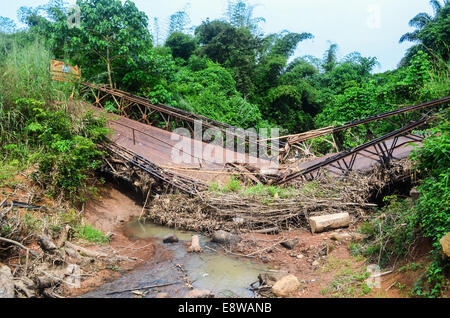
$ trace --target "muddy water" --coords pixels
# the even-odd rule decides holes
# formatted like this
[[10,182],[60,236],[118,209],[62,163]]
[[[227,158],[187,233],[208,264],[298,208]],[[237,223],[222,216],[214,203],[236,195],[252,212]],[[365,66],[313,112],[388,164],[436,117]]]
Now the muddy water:
[[[200,243],[205,252],[201,254],[187,253],[186,243],[191,241],[192,236],[198,233],[173,230],[165,227],[152,224],[143,224],[137,221],[132,221],[127,225],[129,234],[138,238],[153,238],[158,243],[156,252],[155,259],[138,270],[126,275],[115,281],[105,285],[93,292],[89,293],[84,297],[109,297],[113,298],[122,297],[136,297],[130,291],[120,292],[124,290],[176,282],[177,284],[156,289],[151,289],[145,297],[150,298],[154,297],[161,292],[167,293],[172,297],[183,297],[190,291],[186,286],[186,275],[196,289],[208,289],[218,297],[254,297],[254,293],[249,289],[251,284],[257,281],[259,274],[268,270],[265,266],[254,264],[247,260],[232,257],[221,252],[221,248],[201,235]],[[175,234],[181,240],[178,244],[163,244],[161,239],[170,234]],[[182,265],[183,270],[181,270],[178,264]]]

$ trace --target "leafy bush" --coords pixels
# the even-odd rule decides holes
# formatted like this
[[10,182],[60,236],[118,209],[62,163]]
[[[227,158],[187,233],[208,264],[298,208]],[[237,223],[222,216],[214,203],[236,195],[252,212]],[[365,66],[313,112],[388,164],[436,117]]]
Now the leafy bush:
[[[441,247],[439,242],[441,238],[450,232],[450,207],[447,202],[450,202],[450,189],[449,185],[450,179],[450,121],[445,121],[441,125],[431,130],[432,136],[426,139],[422,147],[414,152],[412,156],[421,174],[427,178],[421,182],[419,189],[421,195],[417,204],[416,209],[420,223],[424,236],[430,238],[433,243],[434,250],[432,254],[433,259],[426,272],[417,285],[415,290],[418,295],[425,296],[438,296],[446,289],[445,278],[445,273],[450,268],[450,264],[441,258]],[[425,290],[421,286],[426,286]]]
[[[363,254],[369,261],[378,263],[382,267],[391,264],[400,257],[405,258],[408,254],[413,246],[418,234],[418,219],[411,207],[408,201],[400,199],[395,196],[385,197],[385,202],[389,204],[381,209],[375,217],[369,222],[364,223],[360,226],[359,231],[367,236],[368,240],[363,246]],[[354,250],[362,250],[355,246],[354,246]]]
[[[46,111],[41,108],[33,108],[34,114],[28,122],[25,130],[29,133],[30,139],[35,145],[43,148],[41,155],[38,160],[39,170],[38,178],[55,194],[59,193],[60,188],[70,199],[83,199],[83,196],[88,189],[87,184],[88,179],[101,163],[99,159],[102,154],[97,148],[96,143],[101,141],[107,132],[104,121],[96,119],[89,113],[83,118],[77,122],[72,119],[69,115],[61,111]],[[21,99],[22,104],[36,105],[37,101]],[[79,131],[75,131],[78,126]]]
[[393,197],[385,198],[389,203],[373,220],[362,225],[359,230],[368,236],[367,242],[361,246],[352,246],[352,250],[360,251],[372,261],[377,261],[383,266],[392,263],[395,259],[406,257],[418,238],[423,237],[429,238],[433,244],[433,250],[430,255],[431,261],[422,276],[417,282],[414,289],[414,293],[419,296],[434,297],[440,296],[447,286],[445,279],[446,273],[450,267],[449,263],[441,258],[441,247],[439,242],[442,237],[450,232],[450,189],[449,185],[450,177],[450,127],[449,122],[444,120],[443,124],[429,131],[432,135],[426,139],[421,147],[414,151],[411,157],[423,180],[418,188],[420,193],[420,197],[415,205],[411,205],[408,201]]

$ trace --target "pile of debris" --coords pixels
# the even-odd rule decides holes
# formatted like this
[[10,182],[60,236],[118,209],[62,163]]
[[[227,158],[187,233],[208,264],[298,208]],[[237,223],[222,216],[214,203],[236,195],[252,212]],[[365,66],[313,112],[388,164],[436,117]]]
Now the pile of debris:
[[359,174],[354,174],[340,180],[333,177],[325,176],[320,180],[301,184],[296,186],[293,194],[285,197],[273,196],[250,196],[240,193],[203,192],[195,197],[190,197],[186,195],[164,195],[154,200],[144,216],[145,221],[180,229],[205,232],[210,234],[219,229],[234,232],[243,232],[250,231],[260,233],[273,233],[292,228],[310,228],[310,218],[324,215],[348,213],[351,217],[352,224],[366,217],[366,212],[377,205],[366,202],[375,192],[380,191],[394,180],[411,176],[409,164],[404,161],[396,164],[391,170],[387,171],[380,168],[375,168],[370,172],[363,175]]
[[118,266],[125,261],[135,261],[129,258],[121,256],[110,250],[95,250],[76,245],[70,241],[76,238],[75,231],[68,223],[63,220],[68,214],[46,207],[35,206],[36,200],[31,198],[28,203],[19,203],[11,199],[16,196],[18,184],[15,190],[0,202],[0,298],[37,298],[41,297],[52,298],[60,298],[71,288],[78,288],[80,283],[94,271],[104,268]]

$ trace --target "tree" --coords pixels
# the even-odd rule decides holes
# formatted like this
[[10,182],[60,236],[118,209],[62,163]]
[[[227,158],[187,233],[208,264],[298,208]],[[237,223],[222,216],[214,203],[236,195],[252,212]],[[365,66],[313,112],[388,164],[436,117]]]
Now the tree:
[[165,45],[171,49],[174,58],[181,58],[187,60],[190,58],[197,47],[197,42],[193,36],[184,34],[179,32],[174,32],[168,38]]
[[338,45],[336,44],[331,44],[329,48],[325,53],[323,61],[323,67],[326,73],[327,72],[331,72],[337,65],[337,53]]
[[114,87],[113,72],[117,75],[118,80],[124,80],[128,73],[141,66],[140,64],[145,61],[147,57],[146,53],[148,49],[152,47],[152,43],[151,36],[148,30],[148,18],[143,12],[139,11],[132,1],[127,0],[123,3],[119,0],[78,0],[77,3],[81,10],[81,26],[78,30],[77,35],[71,39],[70,44],[72,53],[76,55],[77,60],[85,64],[89,65],[91,70],[100,73],[101,65],[105,65],[108,77],[109,84]]
[[185,8],[181,11],[178,11],[172,15],[170,16],[169,21],[170,19],[169,26],[168,35],[170,36],[172,33],[177,32],[182,33],[186,31],[186,27],[191,23],[191,20],[189,15],[187,12],[187,8]]
[[430,2],[434,10],[434,16],[432,16],[427,13],[420,13],[413,18],[409,23],[410,27],[416,28],[413,32],[409,32],[403,35],[400,40],[400,44],[407,41],[415,43],[419,43],[409,49],[402,64],[408,63],[415,54],[420,50],[427,50],[429,54],[438,55],[446,61],[448,61],[450,54],[449,46],[450,42],[450,5],[448,1],[444,0],[444,6],[437,0],[431,0]]
[[237,28],[226,22],[216,20],[211,22],[207,20],[194,31],[200,45],[200,54],[209,58],[215,62],[219,63],[231,71],[236,82],[238,90],[245,96],[251,95],[254,91],[254,87],[252,79],[257,57],[257,53],[260,45],[260,40],[252,35],[248,29],[244,28]]
[[13,33],[16,29],[16,25],[14,21],[9,18],[0,16],[0,33]]
[[260,17],[254,18],[253,15],[254,10],[256,7],[256,5],[249,5],[247,0],[240,0],[234,1],[228,0],[228,7],[225,15],[229,23],[233,26],[237,28],[244,28],[248,29],[251,33],[256,34],[259,30],[259,24],[266,21],[264,18]]

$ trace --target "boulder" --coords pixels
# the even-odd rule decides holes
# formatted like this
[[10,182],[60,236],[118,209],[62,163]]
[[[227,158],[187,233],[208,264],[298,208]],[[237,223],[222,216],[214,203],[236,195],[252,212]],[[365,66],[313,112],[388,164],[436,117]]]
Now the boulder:
[[410,192],[410,197],[411,197],[413,201],[417,201],[419,199],[420,195],[420,193],[417,188],[413,188]]
[[13,276],[11,270],[7,266],[0,264],[0,299],[8,299],[13,298],[15,297],[15,293]]
[[54,251],[58,248],[57,247],[53,241],[48,237],[44,235],[40,235],[39,237],[38,235],[38,243],[42,250],[49,252]]
[[447,235],[443,237],[440,241],[440,243],[442,247],[444,255],[448,258],[450,258],[450,233],[447,234]]
[[196,289],[191,291],[187,294],[187,298],[198,298],[196,299],[205,298],[214,298],[214,295],[210,292],[212,291],[206,290],[196,290]]
[[324,216],[311,217],[309,220],[312,232],[313,233],[319,233],[334,229],[337,229],[347,227],[350,225],[350,215],[347,213],[339,213],[341,214],[323,215]]
[[299,243],[299,239],[291,239],[293,240],[289,240],[281,243],[281,245],[285,248],[289,250],[293,250]]
[[280,280],[284,277],[285,277],[287,273],[279,272],[265,272],[267,273],[262,273],[258,276],[259,282],[261,286],[272,286],[274,285]]
[[188,252],[193,253],[200,253],[203,251],[200,245],[200,241],[199,236],[195,235],[191,237],[193,238],[192,239],[190,247],[188,248]]
[[293,275],[289,275],[284,277],[273,285],[272,290],[273,294],[278,297],[282,297],[284,298],[288,297],[298,290],[300,287],[300,283],[298,279]]
[[353,236],[348,233],[340,233],[336,232],[331,235],[330,238],[335,241],[344,241],[351,240]]
[[169,235],[165,237],[164,236],[163,243],[165,244],[169,244],[178,243],[179,241],[178,237],[174,234],[170,234],[172,235]]
[[351,234],[352,238],[352,242],[357,242],[355,243],[361,242],[367,239],[367,236],[363,234],[359,233],[353,233]]
[[238,235],[237,235],[221,230],[214,232],[212,239],[213,242],[220,244],[232,245],[237,244],[243,239]]

